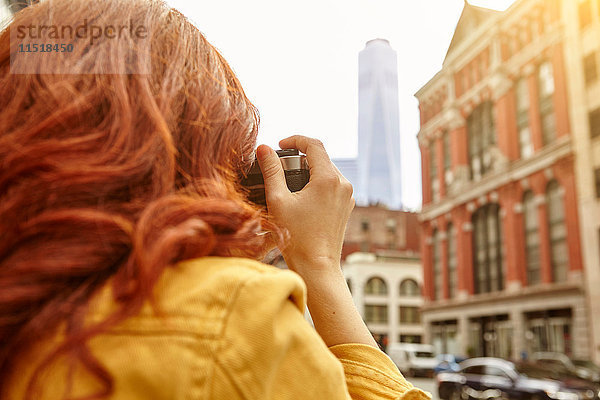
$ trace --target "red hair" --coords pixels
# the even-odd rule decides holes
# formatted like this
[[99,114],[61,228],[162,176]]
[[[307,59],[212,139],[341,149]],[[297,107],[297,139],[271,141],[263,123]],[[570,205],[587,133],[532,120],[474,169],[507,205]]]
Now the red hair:
[[[39,368],[29,384],[28,397],[33,395],[35,376],[59,354],[72,354],[102,382],[105,389],[91,398],[102,398],[112,393],[112,378],[85,346],[90,337],[138,312],[142,304],[151,298],[152,288],[164,269],[181,260],[210,255],[258,258],[264,244],[261,229],[279,230],[268,224],[259,210],[248,203],[236,177],[252,162],[258,124],[258,112],[246,97],[237,78],[221,55],[185,17],[158,1],[130,0],[47,0],[18,12],[10,26],[0,34],[0,394],[7,383],[10,364],[34,341],[65,325],[67,339]],[[119,74],[10,74],[11,29],[18,25],[50,24],[52,19],[73,27],[84,19],[100,24],[134,23],[148,28],[151,53],[137,51],[136,38],[102,39],[90,46],[75,46],[73,52],[42,60],[44,69],[59,61],[63,70],[88,65]],[[81,326],[89,298],[112,277],[114,297],[119,311],[98,326]],[[123,60],[150,64],[151,74],[127,74],[133,68]],[[17,53],[13,69],[23,62]]]

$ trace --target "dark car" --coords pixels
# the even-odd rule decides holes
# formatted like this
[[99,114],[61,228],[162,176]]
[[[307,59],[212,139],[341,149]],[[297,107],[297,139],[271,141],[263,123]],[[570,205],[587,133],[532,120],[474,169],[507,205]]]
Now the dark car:
[[582,380],[572,375],[567,371],[546,368],[530,363],[516,363],[496,358],[485,357],[466,360],[460,364],[460,372],[443,372],[437,375],[439,398],[446,400],[517,399],[532,400],[598,400],[600,387],[592,382]]
[[571,359],[566,355],[562,353],[552,352],[538,352],[531,355],[531,360],[539,364],[543,364],[544,366],[551,367],[559,366],[568,370],[582,379],[600,383],[600,367],[592,362],[588,360]]

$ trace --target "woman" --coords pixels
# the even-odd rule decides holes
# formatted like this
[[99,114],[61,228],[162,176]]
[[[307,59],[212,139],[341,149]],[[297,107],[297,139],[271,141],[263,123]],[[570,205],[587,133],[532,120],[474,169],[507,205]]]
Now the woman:
[[[272,149],[261,145],[256,152],[265,180],[269,216],[248,202],[239,183],[240,172],[247,171],[252,161],[259,116],[225,60],[183,16],[158,1],[126,0],[46,0],[17,14],[8,29],[0,35],[0,343],[0,399],[186,399],[190,398],[265,399],[428,398],[404,379],[390,360],[379,351],[354,306],[340,269],[339,259],[345,226],[353,204],[351,186],[333,166],[320,142],[298,135],[280,141],[281,148],[296,148],[306,153],[311,169],[310,183],[294,195],[287,190],[280,162]],[[31,54],[19,52],[19,46],[46,40],[42,26],[79,27],[84,20],[89,26],[110,27],[101,37],[60,37],[63,44],[73,44],[72,51]],[[278,270],[256,261],[276,242],[293,272]],[[306,293],[316,332],[303,320]],[[115,38],[116,27],[128,25],[132,29]]]

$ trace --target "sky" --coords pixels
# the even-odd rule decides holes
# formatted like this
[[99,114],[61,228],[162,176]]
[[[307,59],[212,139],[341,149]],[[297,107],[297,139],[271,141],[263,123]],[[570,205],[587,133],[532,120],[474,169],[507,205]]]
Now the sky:
[[[249,99],[258,107],[261,118],[258,141],[276,148],[280,139],[295,134],[320,138],[332,158],[355,157],[357,153],[358,99],[358,53],[369,39],[387,38],[398,56],[398,67],[403,205],[409,209],[419,209],[421,204],[420,154],[416,137],[419,130],[418,102],[413,95],[439,71],[464,4],[464,0],[305,0],[301,1],[279,0],[166,0],[169,4],[186,15],[224,56],[240,80]],[[499,10],[505,10],[515,0],[470,0],[471,4]]]

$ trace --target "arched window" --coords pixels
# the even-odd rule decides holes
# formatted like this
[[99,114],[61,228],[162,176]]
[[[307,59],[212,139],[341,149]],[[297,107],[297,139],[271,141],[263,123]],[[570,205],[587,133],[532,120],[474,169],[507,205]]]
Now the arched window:
[[499,206],[496,204],[489,204],[480,208],[473,214],[472,221],[474,232],[473,236],[474,260],[474,271],[475,293],[484,293],[503,290],[502,251],[501,231],[499,213]]
[[406,279],[401,282],[399,290],[400,294],[400,296],[409,296],[413,297],[420,296],[420,291],[418,283],[415,280],[411,279]]
[[454,298],[457,292],[457,270],[456,247],[456,242],[455,238],[456,232],[454,227],[451,222],[447,227],[447,245],[448,249],[447,253],[448,277],[448,290],[449,298]]
[[433,241],[433,273],[434,283],[433,300],[437,300],[441,298],[441,295],[443,280],[441,262],[442,262],[441,255],[441,238],[439,232],[435,229],[432,237]]
[[546,145],[553,142],[556,136],[556,125],[554,111],[553,97],[555,89],[554,75],[552,63],[549,61],[545,61],[538,67],[538,81],[539,103],[540,114],[542,129],[543,143]]
[[539,247],[540,241],[539,236],[537,207],[535,203],[534,195],[532,191],[527,191],[523,197],[523,215],[525,235],[526,257],[526,268],[528,285],[534,285],[541,282],[541,277],[540,254]]
[[548,221],[551,250],[551,259],[553,278],[554,282],[563,282],[567,280],[569,259],[568,256],[568,248],[566,239],[567,235],[565,221],[565,214],[560,187],[557,182],[553,180],[548,184],[546,192],[546,198],[548,210]]
[[368,280],[365,289],[365,294],[372,295],[387,295],[387,286],[383,279],[375,277]]

